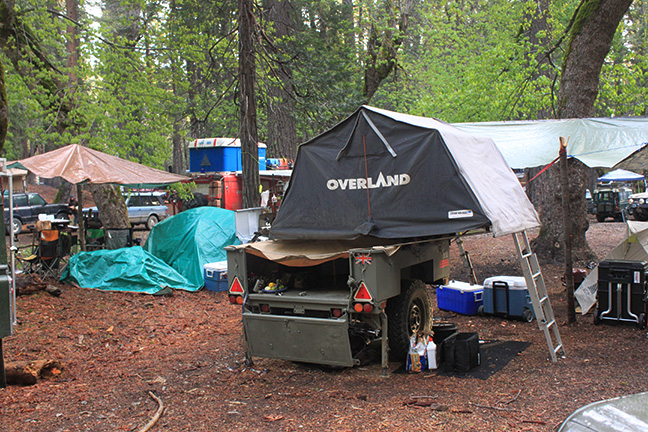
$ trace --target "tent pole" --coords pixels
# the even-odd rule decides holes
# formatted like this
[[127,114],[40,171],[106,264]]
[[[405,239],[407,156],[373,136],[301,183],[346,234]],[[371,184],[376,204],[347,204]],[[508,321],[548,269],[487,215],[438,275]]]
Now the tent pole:
[[78,182],[76,186],[77,194],[77,210],[78,228],[79,232],[78,236],[79,238],[80,250],[84,252],[86,251],[85,232],[85,222],[83,216],[83,208],[82,189],[82,185]]
[[567,152],[567,143],[564,137],[560,137],[560,148],[559,152],[560,160],[560,175],[562,194],[563,228],[565,263],[565,275],[564,275],[567,291],[568,322],[572,324],[576,322],[574,295],[573,266],[572,259],[572,230],[570,213],[569,190]]

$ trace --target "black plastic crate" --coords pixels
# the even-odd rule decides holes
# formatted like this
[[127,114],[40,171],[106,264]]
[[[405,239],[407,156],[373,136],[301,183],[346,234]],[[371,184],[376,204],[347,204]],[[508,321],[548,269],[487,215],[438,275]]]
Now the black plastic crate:
[[644,329],[646,325],[646,285],[648,269],[648,262],[644,261],[614,260],[601,261],[598,267],[598,290],[597,294],[598,304],[594,312],[594,322],[625,322],[637,324]]
[[448,372],[465,373],[480,365],[480,355],[479,338],[477,333],[456,333],[445,339],[442,344],[442,359],[443,371]]

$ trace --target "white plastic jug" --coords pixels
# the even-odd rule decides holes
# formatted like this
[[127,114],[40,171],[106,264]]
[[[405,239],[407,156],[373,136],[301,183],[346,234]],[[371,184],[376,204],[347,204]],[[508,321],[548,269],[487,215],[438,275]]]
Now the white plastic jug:
[[426,351],[428,363],[428,369],[432,370],[437,369],[436,350],[436,346],[431,338],[430,339],[426,347]]

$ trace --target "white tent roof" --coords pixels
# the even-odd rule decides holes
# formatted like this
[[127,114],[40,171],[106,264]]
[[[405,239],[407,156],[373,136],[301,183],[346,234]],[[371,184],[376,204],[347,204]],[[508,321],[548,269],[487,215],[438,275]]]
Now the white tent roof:
[[367,106],[363,106],[367,109],[401,122],[428,129],[435,129],[439,131],[459,170],[477,198],[486,215],[491,222],[495,236],[505,235],[540,226],[539,218],[533,206],[527,197],[518,180],[493,141],[482,133],[463,131],[451,125],[435,119],[403,114]]
[[606,182],[615,181],[619,182],[628,181],[639,181],[645,178],[643,175],[629,171],[621,169],[617,169],[606,174],[596,179],[600,182]]
[[589,118],[581,119],[518,121],[471,123],[455,123],[454,126],[463,131],[484,135],[493,139],[511,168],[523,168],[539,166],[548,164],[558,156],[559,146],[559,137],[569,138],[567,150],[569,156],[574,157],[590,167],[611,167],[641,148],[648,143],[648,118]]

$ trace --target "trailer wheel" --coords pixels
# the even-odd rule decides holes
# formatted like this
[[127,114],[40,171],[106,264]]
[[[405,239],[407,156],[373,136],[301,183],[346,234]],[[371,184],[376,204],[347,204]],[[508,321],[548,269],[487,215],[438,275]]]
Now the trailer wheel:
[[647,329],[646,328],[646,314],[642,312],[642,313],[639,314],[638,319],[638,325],[641,330]]
[[411,336],[417,332],[429,332],[432,324],[432,303],[426,285],[420,280],[413,281],[403,281],[402,285],[404,289],[400,295],[389,300],[387,306],[389,347],[391,356],[396,360],[404,361],[407,355]]
[[598,306],[595,306],[593,313],[593,321],[594,325],[596,325],[600,324],[600,320]]

